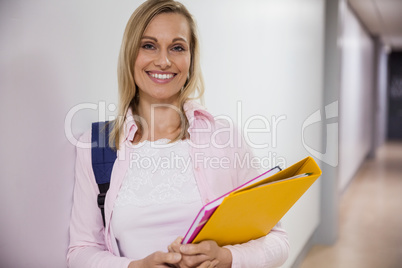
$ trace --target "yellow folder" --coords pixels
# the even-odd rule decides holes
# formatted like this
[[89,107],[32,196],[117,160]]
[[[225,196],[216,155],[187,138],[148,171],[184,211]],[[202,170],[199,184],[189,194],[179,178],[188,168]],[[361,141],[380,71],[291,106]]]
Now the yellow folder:
[[[204,240],[215,240],[219,246],[238,244],[267,235],[276,224],[306,191],[316,180],[321,175],[321,171],[313,158],[308,157],[293,165],[271,176],[245,188],[233,192],[227,196],[195,238],[192,243],[197,243]],[[302,177],[288,179],[298,175],[302,175]],[[303,176],[306,172],[308,175]]]

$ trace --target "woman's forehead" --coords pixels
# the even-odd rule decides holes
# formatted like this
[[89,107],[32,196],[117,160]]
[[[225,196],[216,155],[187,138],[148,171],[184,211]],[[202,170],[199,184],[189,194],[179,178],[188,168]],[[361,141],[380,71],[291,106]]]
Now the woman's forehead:
[[163,13],[159,14],[153,18],[143,33],[143,37],[151,37],[157,39],[157,40],[172,41],[177,38],[185,40],[186,42],[190,42],[190,28],[186,17],[180,14],[176,13]]

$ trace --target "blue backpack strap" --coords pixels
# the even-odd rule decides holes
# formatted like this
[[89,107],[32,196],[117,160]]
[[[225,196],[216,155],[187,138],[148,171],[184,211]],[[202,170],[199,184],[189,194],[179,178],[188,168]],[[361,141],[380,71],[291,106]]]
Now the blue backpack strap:
[[96,181],[98,185],[100,193],[97,199],[98,205],[101,211],[104,225],[105,225],[105,221],[104,208],[105,197],[109,187],[113,166],[117,156],[116,151],[109,147],[109,135],[110,131],[113,127],[113,122],[106,122],[96,122],[92,123],[91,148],[92,166]]

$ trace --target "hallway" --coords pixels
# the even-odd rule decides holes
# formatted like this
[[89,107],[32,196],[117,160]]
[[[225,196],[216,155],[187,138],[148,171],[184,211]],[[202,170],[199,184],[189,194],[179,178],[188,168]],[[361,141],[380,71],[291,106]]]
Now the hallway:
[[376,159],[368,159],[362,165],[351,184],[341,198],[340,209],[340,224],[339,237],[335,245],[331,247],[325,246],[315,246],[311,249],[306,258],[302,263],[301,268],[313,268],[317,267],[334,268],[395,268],[402,267],[402,142],[389,142],[378,149]]

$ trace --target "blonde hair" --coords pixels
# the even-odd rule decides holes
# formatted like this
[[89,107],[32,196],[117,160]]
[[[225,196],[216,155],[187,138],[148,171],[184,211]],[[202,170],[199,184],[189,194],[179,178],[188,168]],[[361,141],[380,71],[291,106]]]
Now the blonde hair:
[[[179,97],[179,108],[182,114],[181,132],[173,141],[184,138],[189,124],[187,119],[184,115],[183,105],[187,100],[202,98],[204,91],[204,84],[200,64],[200,55],[199,40],[195,21],[184,5],[176,1],[170,0],[148,0],[139,6],[131,16],[128,22],[124,33],[118,61],[118,88],[119,94],[118,115],[111,132],[109,143],[112,148],[119,149],[119,140],[124,127],[125,117],[130,106],[134,114],[137,114],[137,106],[139,101],[138,90],[134,80],[134,65],[139,52],[141,39],[146,28],[154,17],[162,13],[175,13],[183,15],[187,19],[190,30],[190,48],[191,60],[188,78],[184,85]],[[135,120],[138,126],[141,134],[142,126],[140,120]],[[194,95],[198,92],[197,96]]]

